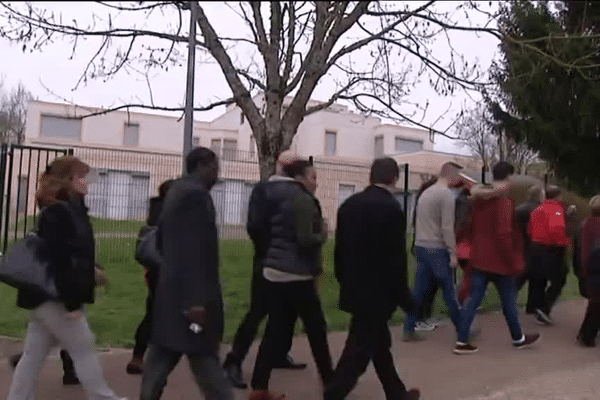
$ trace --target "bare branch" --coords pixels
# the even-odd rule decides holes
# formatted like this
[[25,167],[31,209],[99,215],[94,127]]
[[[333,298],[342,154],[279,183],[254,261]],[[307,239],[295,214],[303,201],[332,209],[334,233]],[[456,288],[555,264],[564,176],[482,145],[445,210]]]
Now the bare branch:
[[207,49],[219,64],[233,93],[233,97],[246,116],[254,131],[257,132],[263,128],[264,120],[252,99],[249,91],[243,84],[230,58],[219,39],[214,29],[206,16],[202,7],[198,4],[198,24],[205,39]]
[[342,99],[352,101],[359,111],[367,113],[373,113],[387,117],[390,116],[374,109],[366,105],[360,101],[360,97],[365,97],[375,101],[382,105],[393,114],[397,116],[401,120],[405,121],[427,130],[431,133],[441,135],[450,139],[459,139],[455,136],[452,136],[447,133],[450,127],[442,131],[440,131],[430,126],[428,126],[414,120],[395,108],[393,104],[388,103],[377,96],[367,93],[361,93],[348,96],[341,96],[338,98]]

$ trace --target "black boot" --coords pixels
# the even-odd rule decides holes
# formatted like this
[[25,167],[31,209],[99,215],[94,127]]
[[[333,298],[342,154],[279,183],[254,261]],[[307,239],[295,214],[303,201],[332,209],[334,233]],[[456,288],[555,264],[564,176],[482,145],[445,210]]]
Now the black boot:
[[226,373],[228,378],[231,382],[234,387],[238,389],[246,389],[247,385],[243,379],[240,362],[235,359],[231,353],[226,357],[223,367]]
[[22,356],[22,353],[18,353],[9,357],[9,363],[11,367],[13,370],[16,369],[17,365],[19,362]]
[[274,365],[274,368],[279,369],[284,369],[301,370],[306,368],[308,364],[304,363],[296,363],[291,356],[288,355],[282,360],[278,363]]
[[80,381],[76,375],[72,359],[69,355],[65,350],[61,350],[60,355],[63,365],[63,369],[64,373],[63,378],[63,385],[79,385]]

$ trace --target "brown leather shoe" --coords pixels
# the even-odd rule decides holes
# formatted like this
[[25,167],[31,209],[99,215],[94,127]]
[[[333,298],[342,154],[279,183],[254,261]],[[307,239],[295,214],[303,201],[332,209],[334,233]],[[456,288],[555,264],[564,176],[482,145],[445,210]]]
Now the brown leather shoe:
[[126,370],[127,374],[135,375],[139,375],[143,373],[143,357],[135,356],[133,356],[131,360],[127,365]]
[[419,400],[420,398],[420,390],[415,388],[414,388],[412,389],[411,389],[407,392],[406,397],[407,400]]
[[248,400],[285,400],[286,396],[283,394],[274,393],[267,390],[253,390],[248,398]]

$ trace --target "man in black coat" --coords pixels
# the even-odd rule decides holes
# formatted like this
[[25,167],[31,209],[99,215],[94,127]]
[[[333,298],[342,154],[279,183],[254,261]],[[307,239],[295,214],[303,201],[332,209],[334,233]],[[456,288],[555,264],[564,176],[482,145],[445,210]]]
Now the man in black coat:
[[391,335],[387,323],[398,306],[408,313],[412,310],[414,303],[408,284],[405,230],[405,218],[400,205],[392,193],[399,176],[399,167],[393,158],[376,159],[371,168],[370,185],[363,192],[353,195],[344,202],[338,211],[334,259],[335,265],[335,275],[340,285],[340,308],[352,315],[347,341],[331,382],[325,390],[325,400],[342,400],[348,395],[372,360],[388,400],[418,399],[421,393],[416,389],[407,390],[396,371],[391,352]]
[[152,331],[148,353],[143,370],[141,400],[158,400],[166,384],[167,378],[182,356],[186,355],[195,378],[206,398],[217,400],[233,400],[232,388],[219,362],[219,350],[224,328],[224,318],[222,294],[219,276],[218,238],[214,206],[209,191],[216,182],[218,175],[218,161],[214,152],[207,148],[199,147],[192,150],[186,160],[187,175],[175,182],[166,196],[158,225],[158,247],[163,259],[156,287]]
[[[251,283],[251,300],[250,307],[235,335],[232,347],[223,365],[230,380],[235,388],[244,389],[248,386],[244,381],[241,370],[241,365],[247,354],[251,345],[255,338],[260,325],[267,316],[268,306],[268,299],[265,295],[262,262],[269,244],[270,228],[269,224],[271,216],[275,213],[278,204],[268,197],[270,187],[294,179],[284,176],[283,168],[298,158],[292,151],[283,151],[278,158],[276,174],[267,180],[256,184],[252,191],[249,202],[248,209],[247,231],[253,243],[254,249],[252,282]],[[286,350],[281,356],[281,360],[274,366],[278,368],[299,369],[307,368],[305,363],[295,363],[291,357],[286,355],[292,344],[292,340],[288,340],[285,346]]]

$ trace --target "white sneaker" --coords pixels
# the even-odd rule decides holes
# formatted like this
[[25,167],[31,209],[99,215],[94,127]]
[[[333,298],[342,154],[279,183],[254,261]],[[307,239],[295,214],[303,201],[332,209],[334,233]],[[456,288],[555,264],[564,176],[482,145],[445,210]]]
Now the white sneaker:
[[437,325],[426,322],[418,321],[415,325],[415,331],[431,331],[435,329]]

